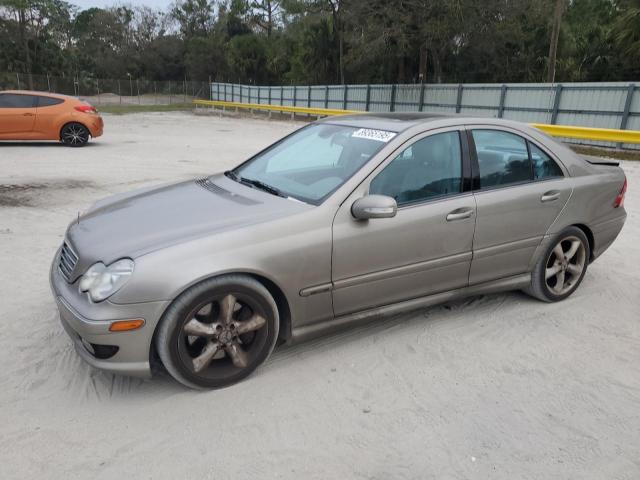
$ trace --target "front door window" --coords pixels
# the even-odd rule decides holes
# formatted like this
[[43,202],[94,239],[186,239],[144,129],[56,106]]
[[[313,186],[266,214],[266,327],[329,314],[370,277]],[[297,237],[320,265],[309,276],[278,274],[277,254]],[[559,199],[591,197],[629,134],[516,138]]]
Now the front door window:
[[418,140],[393,159],[371,182],[369,193],[389,196],[395,198],[399,206],[407,204],[420,202],[434,198],[460,193],[462,184],[462,159],[459,132],[455,131],[436,134]]

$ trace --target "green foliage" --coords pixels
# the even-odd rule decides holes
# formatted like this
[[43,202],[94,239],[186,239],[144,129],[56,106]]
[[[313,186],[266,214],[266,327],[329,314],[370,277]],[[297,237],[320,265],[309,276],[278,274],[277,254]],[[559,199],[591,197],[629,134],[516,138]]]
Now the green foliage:
[[303,19],[290,27],[292,37],[295,39],[291,46],[290,69],[285,75],[287,83],[314,84],[328,83],[327,80],[332,78],[336,69],[334,54],[334,45],[330,19],[321,17]]
[[[114,1],[114,7],[81,9],[63,0],[0,0],[0,71],[89,78],[152,78],[160,80],[209,79],[257,84],[393,83],[412,82],[533,82],[545,80],[554,0],[341,0],[177,0],[167,12]],[[567,0],[560,31],[556,69],[557,81],[638,80],[640,76],[640,0]]]
[[626,55],[630,62],[633,62],[637,67],[640,63],[640,0],[628,0],[623,3],[624,7],[613,21],[613,32],[612,36],[616,45],[620,50],[622,54]]
[[265,46],[256,35],[250,34],[245,34],[232,37],[229,42],[228,49],[228,61],[231,68],[231,78],[246,79],[247,83],[254,83],[258,84],[263,83],[266,79],[266,51]]
[[213,24],[213,3],[208,0],[185,0],[176,4],[171,11],[171,14],[179,24],[181,33],[184,38],[189,39],[196,37],[203,37],[207,35]]

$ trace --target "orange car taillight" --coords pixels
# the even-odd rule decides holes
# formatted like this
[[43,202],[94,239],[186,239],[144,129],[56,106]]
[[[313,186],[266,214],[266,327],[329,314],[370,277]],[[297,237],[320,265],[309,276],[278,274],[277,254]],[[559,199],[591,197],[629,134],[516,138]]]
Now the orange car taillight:
[[626,176],[622,187],[620,191],[616,197],[614,201],[613,207],[616,208],[620,207],[624,205],[624,197],[627,190],[627,181]]
[[76,110],[83,113],[97,113],[97,109],[90,105],[79,105],[81,106],[76,106],[75,109]]

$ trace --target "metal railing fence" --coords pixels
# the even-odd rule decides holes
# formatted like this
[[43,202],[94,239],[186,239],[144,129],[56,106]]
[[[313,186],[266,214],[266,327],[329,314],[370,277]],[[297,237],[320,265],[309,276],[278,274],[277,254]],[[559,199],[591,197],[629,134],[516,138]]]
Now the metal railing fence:
[[[192,102],[197,109],[201,107],[212,109],[221,108],[220,115],[227,109],[236,110],[249,110],[252,114],[257,111],[267,112],[270,118],[272,113],[289,114],[293,120],[296,115],[300,115],[321,117],[339,115],[364,113],[365,112],[354,110],[328,109],[316,107],[287,106],[268,104],[229,102],[217,100],[203,100],[197,99]],[[640,145],[640,131],[573,126],[530,123],[530,125],[552,136],[583,140],[596,140]]]
[[[640,130],[640,85],[635,83],[612,82],[608,83],[514,84],[421,84],[399,85],[334,85],[312,86],[257,86],[223,83],[211,83],[210,99],[233,102],[379,112],[410,111],[445,113],[457,113],[475,116],[485,116],[511,119],[524,122],[557,125],[570,125],[599,128],[630,130]],[[636,149],[640,146],[599,141],[566,139],[575,143],[608,147],[615,146]]]
[[108,79],[80,76],[71,76],[65,77],[2,72],[0,76],[0,90],[32,90],[71,95],[85,99],[96,105],[130,104],[151,105],[157,104],[162,105],[182,103],[189,103],[195,99],[209,99],[210,91],[209,82],[199,81],[159,81],[130,77],[123,79]]

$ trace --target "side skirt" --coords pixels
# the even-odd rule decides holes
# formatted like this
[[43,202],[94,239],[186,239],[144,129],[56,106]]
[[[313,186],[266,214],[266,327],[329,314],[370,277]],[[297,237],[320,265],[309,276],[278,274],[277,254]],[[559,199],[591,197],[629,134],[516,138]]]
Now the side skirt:
[[290,343],[297,343],[312,338],[342,330],[346,328],[368,323],[375,320],[419,309],[470,296],[520,289],[530,284],[532,274],[526,273],[518,275],[436,294],[378,307],[337,317],[331,320],[309,325],[293,328]]

